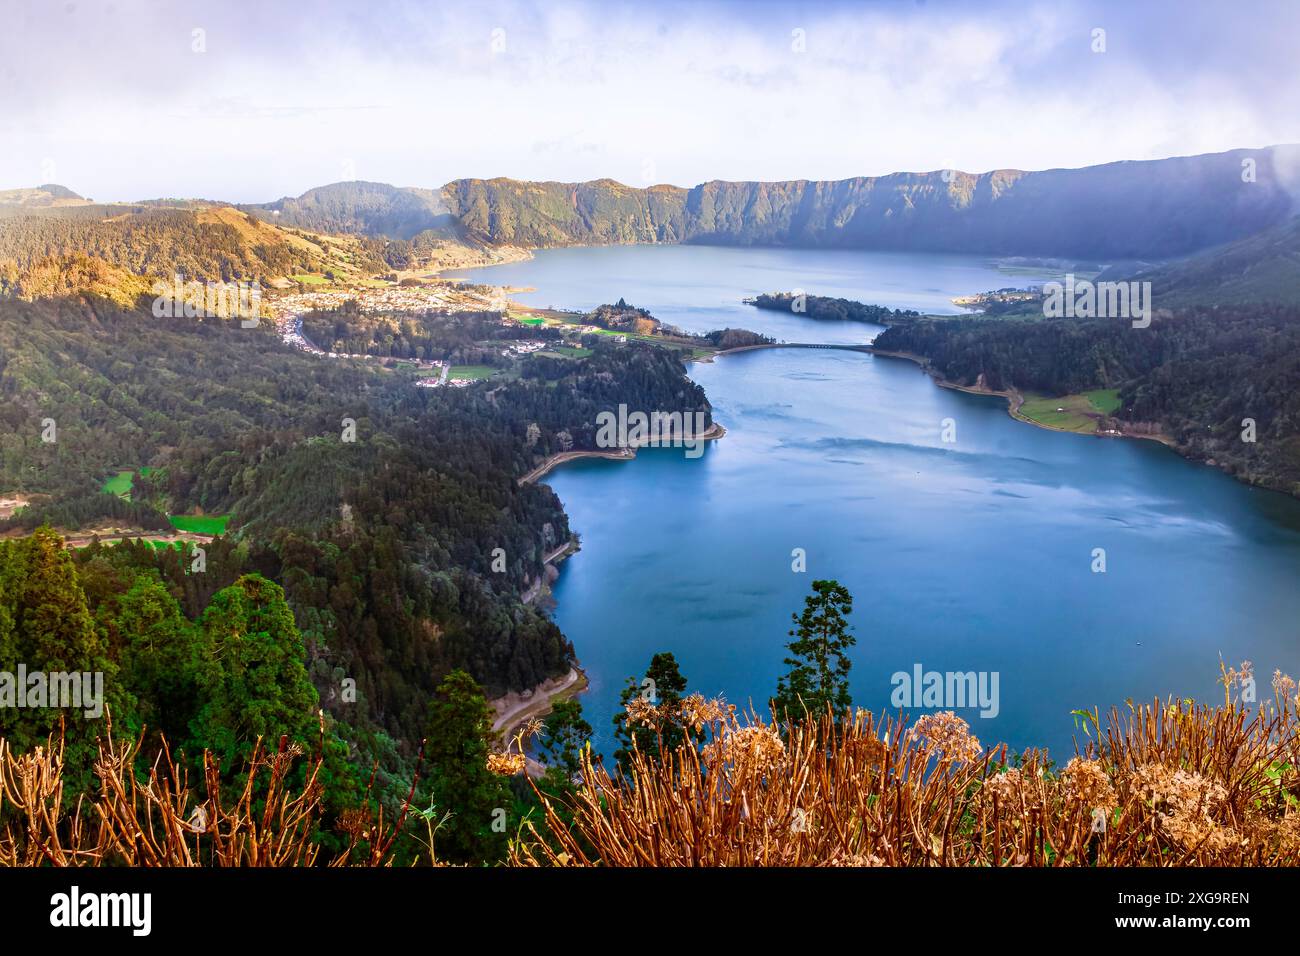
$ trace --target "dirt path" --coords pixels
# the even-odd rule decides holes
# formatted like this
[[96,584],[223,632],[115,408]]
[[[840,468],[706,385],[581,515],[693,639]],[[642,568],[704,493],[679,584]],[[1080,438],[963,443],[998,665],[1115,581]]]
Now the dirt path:
[[96,538],[102,543],[116,541],[140,539],[170,543],[187,543],[207,544],[214,540],[213,536],[192,533],[132,531],[129,532],[97,533],[78,533],[64,535],[64,543],[66,548],[80,548],[89,546]]
[[635,451],[631,449],[619,449],[608,451],[572,451],[558,453],[549,457],[518,480],[520,486],[535,482],[557,466],[565,462],[582,458],[591,457],[602,458],[614,460],[629,460],[635,457]]
[[[544,567],[551,566],[563,560],[580,549],[580,542],[575,536],[557,547],[543,557],[542,563]],[[547,584],[547,578],[545,570],[521,597],[521,603],[527,605],[532,603],[538,596]]]
[[540,717],[551,712],[553,699],[571,695],[585,689],[587,683],[585,675],[575,666],[563,677],[546,681],[534,688],[532,695],[526,698],[512,694],[492,701],[494,709],[499,703],[503,708],[493,722],[493,731],[506,738],[531,717]]

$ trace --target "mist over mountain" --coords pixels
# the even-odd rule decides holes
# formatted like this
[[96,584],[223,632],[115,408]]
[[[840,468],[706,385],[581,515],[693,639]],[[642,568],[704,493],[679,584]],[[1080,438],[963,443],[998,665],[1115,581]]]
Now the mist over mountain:
[[945,170],[833,181],[737,182],[710,181],[688,189],[666,184],[637,189],[606,178],[586,183],[532,182],[503,179],[458,179],[435,191],[365,183],[342,183],[311,190],[300,197],[241,208],[284,224],[326,232],[354,232],[403,240],[427,230],[474,244],[538,247],[622,243],[694,243],[910,250],[1122,259],[1174,257],[1237,240],[1283,223],[1295,213],[1300,192],[1300,146],[1277,146],[1184,157],[1032,172],[1006,169],[977,174]]
[[361,181],[336,183],[312,189],[297,198],[285,197],[271,203],[242,206],[240,208],[280,225],[336,234],[351,233],[395,239],[409,239],[427,230],[441,230],[453,235],[457,228],[438,191]]
[[1282,223],[1240,240],[1199,252],[1191,256],[1137,271],[1114,269],[1103,275],[1106,279],[1121,278],[1152,282],[1152,299],[1166,305],[1197,303],[1212,305],[1230,305],[1269,302],[1300,303],[1300,217],[1293,217]]

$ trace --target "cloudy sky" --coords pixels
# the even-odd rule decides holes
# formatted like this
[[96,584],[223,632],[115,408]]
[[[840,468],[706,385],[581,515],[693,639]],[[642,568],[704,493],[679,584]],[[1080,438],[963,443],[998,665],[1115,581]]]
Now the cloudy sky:
[[908,170],[1075,166],[1300,141],[1300,72],[1294,65],[1300,6],[1291,0],[1145,0],[1134,2],[881,0],[874,2],[511,3],[245,0],[0,0],[0,189],[54,180],[99,200],[176,196],[263,201],[346,178],[431,187],[464,176],[692,184],[709,179],[831,179]]

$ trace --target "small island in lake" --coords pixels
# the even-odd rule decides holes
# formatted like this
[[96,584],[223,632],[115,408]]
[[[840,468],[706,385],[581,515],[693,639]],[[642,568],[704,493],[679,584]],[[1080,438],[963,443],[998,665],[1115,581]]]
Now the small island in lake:
[[920,313],[914,310],[898,310],[876,305],[871,305],[847,299],[788,292],[761,293],[760,295],[742,300],[747,304],[763,309],[801,313],[811,318],[838,321],[857,321],[886,325],[902,320],[920,318]]

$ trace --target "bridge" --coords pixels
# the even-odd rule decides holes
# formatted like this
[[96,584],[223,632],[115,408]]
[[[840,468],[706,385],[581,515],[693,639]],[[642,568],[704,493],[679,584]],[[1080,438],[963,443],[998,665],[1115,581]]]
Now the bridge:
[[758,349],[776,349],[793,348],[845,350],[872,354],[876,354],[880,351],[869,345],[814,343],[789,343],[781,342],[741,346],[719,351],[713,355],[722,355]]

